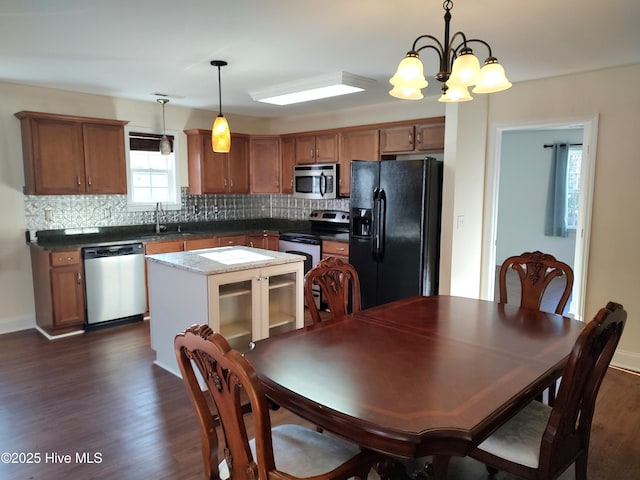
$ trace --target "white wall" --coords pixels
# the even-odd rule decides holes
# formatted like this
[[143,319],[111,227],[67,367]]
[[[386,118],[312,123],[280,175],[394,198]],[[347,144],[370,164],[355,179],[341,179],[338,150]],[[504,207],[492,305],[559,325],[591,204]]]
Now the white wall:
[[640,371],[640,303],[637,274],[640,269],[640,249],[637,242],[640,237],[640,217],[637,213],[640,197],[638,182],[640,175],[640,137],[635,130],[640,110],[640,64],[630,66],[516,84],[513,88],[491,98],[488,113],[490,130],[512,124],[540,124],[550,120],[562,120],[579,117],[586,118],[599,115],[590,247],[587,274],[585,306],[585,319],[589,319],[610,300],[622,303],[630,315],[613,363]]

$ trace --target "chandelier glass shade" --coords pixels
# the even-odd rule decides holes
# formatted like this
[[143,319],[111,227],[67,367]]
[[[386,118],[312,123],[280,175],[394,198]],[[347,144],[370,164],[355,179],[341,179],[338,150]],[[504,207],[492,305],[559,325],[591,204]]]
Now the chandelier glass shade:
[[227,153],[230,151],[231,143],[231,137],[229,125],[226,119],[222,113],[221,102],[221,85],[220,68],[227,65],[227,61],[217,60],[211,61],[211,65],[218,68],[219,103],[219,113],[212,126],[211,141],[213,151],[219,153]]
[[[429,84],[424,75],[424,67],[420,58],[420,52],[426,49],[433,49],[439,56],[439,70],[434,77],[442,83],[442,95],[439,100],[443,102],[457,102],[473,100],[467,88],[475,85],[472,91],[478,94],[498,92],[510,88],[512,85],[507,78],[504,69],[492,54],[491,48],[487,42],[479,39],[468,39],[463,32],[458,32],[449,38],[451,15],[453,4],[452,0],[445,0],[443,4],[445,25],[445,36],[443,44],[432,35],[420,35],[414,42],[412,48],[400,63],[390,83],[393,87],[389,92],[392,96],[403,99],[423,99],[421,90]],[[489,53],[482,67],[478,59],[469,45],[479,43],[485,46]],[[418,46],[423,41],[424,45]],[[453,43],[460,41],[457,45]]]

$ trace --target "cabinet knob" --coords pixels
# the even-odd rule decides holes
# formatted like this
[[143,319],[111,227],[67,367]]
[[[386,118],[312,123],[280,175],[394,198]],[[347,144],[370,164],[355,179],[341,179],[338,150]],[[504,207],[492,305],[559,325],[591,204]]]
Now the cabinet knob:
[[81,185],[80,176],[78,175],[77,174],[76,179],[77,185],[79,186]]
[[92,185],[91,175],[90,177],[89,175],[87,181],[89,186],[93,186]]
[[75,274],[77,275],[77,284],[80,285],[81,285],[81,280],[82,282],[81,275],[80,273]]

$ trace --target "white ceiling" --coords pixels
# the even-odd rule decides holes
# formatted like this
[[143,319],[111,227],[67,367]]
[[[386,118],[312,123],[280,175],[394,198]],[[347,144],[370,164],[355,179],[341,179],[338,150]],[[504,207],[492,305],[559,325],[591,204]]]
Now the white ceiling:
[[[4,0],[0,1],[0,81],[40,86],[155,102],[157,93],[168,94],[171,104],[217,111],[218,107],[217,70],[209,64],[215,58],[230,62],[222,71],[222,112],[267,117],[315,113],[362,105],[402,101],[389,96],[389,78],[418,35],[430,34],[444,41],[444,11],[440,0]],[[451,33],[461,30],[470,38],[479,38],[488,42],[513,83],[542,78],[640,62],[640,0],[455,0],[452,15]],[[298,105],[280,107],[254,102],[248,93],[273,84],[342,71],[377,80],[375,87],[366,92]],[[436,54],[426,49],[422,55],[426,74],[434,75],[437,64]],[[431,79],[425,95],[439,95],[440,83]],[[473,50],[482,62],[488,52],[478,44]],[[601,88],[616,88],[614,78]]]

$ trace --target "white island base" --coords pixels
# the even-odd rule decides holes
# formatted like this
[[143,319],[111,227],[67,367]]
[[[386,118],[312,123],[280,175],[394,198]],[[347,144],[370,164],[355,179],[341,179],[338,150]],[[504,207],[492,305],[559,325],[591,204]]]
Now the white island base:
[[223,247],[210,249],[152,255],[147,256],[151,341],[151,347],[156,353],[156,364],[180,377],[174,349],[174,336],[192,325],[207,323],[215,331],[224,335],[232,346],[242,352],[248,351],[251,342],[304,325],[303,277],[304,273],[304,257],[285,253],[246,247]]

